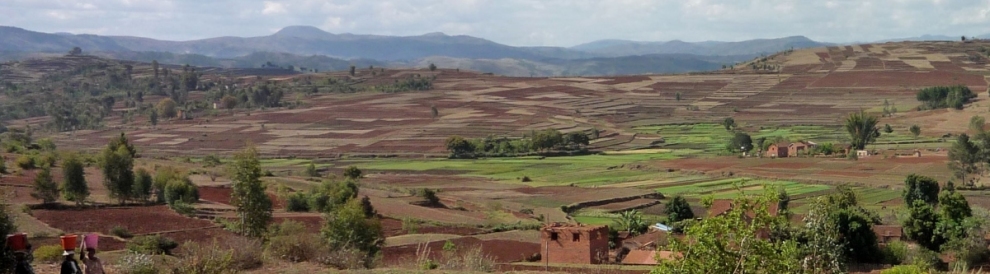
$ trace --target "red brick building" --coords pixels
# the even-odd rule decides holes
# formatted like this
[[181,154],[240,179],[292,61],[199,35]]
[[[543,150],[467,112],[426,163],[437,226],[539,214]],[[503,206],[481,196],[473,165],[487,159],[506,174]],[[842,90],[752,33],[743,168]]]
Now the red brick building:
[[607,226],[587,226],[556,223],[544,226],[541,230],[541,260],[545,263],[584,264],[594,264],[607,263],[609,258],[608,234],[608,230]]
[[778,144],[771,144],[767,150],[766,156],[772,158],[784,158],[788,157],[789,147],[788,149],[788,144],[784,143],[780,143]]

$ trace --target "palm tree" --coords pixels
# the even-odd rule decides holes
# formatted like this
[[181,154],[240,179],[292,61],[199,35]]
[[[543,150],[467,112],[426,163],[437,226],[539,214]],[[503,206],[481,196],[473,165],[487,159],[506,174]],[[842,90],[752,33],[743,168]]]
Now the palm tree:
[[878,119],[874,116],[865,114],[865,112],[861,111],[860,112],[851,114],[846,120],[845,128],[850,133],[851,143],[852,147],[858,150],[864,149],[868,144],[872,143],[880,136],[880,132],[877,127]]

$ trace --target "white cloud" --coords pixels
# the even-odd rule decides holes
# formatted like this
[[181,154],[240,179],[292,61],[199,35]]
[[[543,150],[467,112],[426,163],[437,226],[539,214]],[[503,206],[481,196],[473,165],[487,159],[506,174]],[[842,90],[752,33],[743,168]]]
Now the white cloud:
[[269,1],[264,1],[263,4],[264,7],[261,13],[265,15],[269,15],[286,13],[287,11],[284,5],[280,3]]

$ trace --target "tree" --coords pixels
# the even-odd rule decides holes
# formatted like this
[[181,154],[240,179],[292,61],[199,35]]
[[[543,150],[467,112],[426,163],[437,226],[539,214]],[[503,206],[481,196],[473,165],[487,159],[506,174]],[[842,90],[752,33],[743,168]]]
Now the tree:
[[687,201],[683,196],[677,195],[667,202],[664,209],[664,213],[668,216],[668,221],[672,223],[677,222],[684,220],[693,219],[694,215]]
[[877,262],[883,258],[877,256],[879,252],[876,234],[872,231],[872,226],[880,223],[880,218],[875,214],[867,210],[858,204],[855,193],[847,187],[839,187],[837,192],[830,195],[821,200],[827,215],[827,219],[840,235],[838,245],[843,247],[842,255],[849,260],[864,263]]
[[272,218],[272,202],[265,192],[267,188],[260,179],[262,175],[257,149],[253,145],[249,145],[245,149],[235,155],[232,167],[233,191],[231,195],[231,205],[235,206],[237,214],[241,219],[241,224],[239,228],[241,234],[250,237],[259,237],[263,236]]
[[860,112],[851,114],[846,120],[845,127],[851,138],[851,144],[854,149],[859,150],[865,149],[865,147],[876,140],[880,134],[877,125],[878,121],[875,116],[868,115],[861,111]]
[[230,95],[225,95],[221,100],[221,105],[224,109],[231,110],[237,107],[238,101],[234,96]]
[[89,189],[85,177],[84,166],[78,155],[74,154],[69,154],[64,157],[62,164],[63,176],[63,186],[62,184],[63,197],[65,200],[75,202],[77,206],[81,206],[89,196]]
[[564,142],[566,146],[573,150],[579,149],[590,144],[590,139],[585,133],[581,132],[572,132],[564,135]]
[[433,119],[435,119],[439,117],[439,113],[437,108],[435,107],[437,106],[431,106],[431,114]]
[[729,143],[727,147],[730,152],[747,152],[747,153],[753,149],[753,144],[751,136],[745,133],[740,132],[736,132],[733,136]]
[[472,154],[475,150],[474,145],[462,137],[456,135],[447,138],[445,142],[446,148],[450,153],[452,158],[457,158]]
[[82,53],[82,51],[80,47],[73,47],[69,52],[68,54],[71,55],[81,55]]
[[615,222],[620,229],[626,230],[631,234],[636,235],[641,234],[647,232],[649,225],[643,218],[641,213],[636,210],[630,210],[621,212]]
[[885,124],[884,129],[884,133],[888,133],[889,134],[893,132],[893,131],[892,127],[888,124]]
[[937,181],[929,177],[912,174],[907,176],[905,183],[905,188],[902,194],[905,204],[909,205],[913,205],[915,201],[921,201],[927,204],[935,204],[938,202],[939,186]]
[[681,93],[680,92],[676,92],[678,93],[675,93],[675,97],[676,101],[681,101],[682,97]]
[[152,126],[157,126],[158,120],[158,114],[157,110],[152,109],[149,114],[149,120]]
[[160,115],[167,119],[175,118],[177,115],[177,103],[173,99],[169,98],[164,98],[156,105],[156,109],[159,115]]
[[803,220],[805,224],[807,238],[804,247],[806,269],[819,270],[826,271],[820,273],[844,273],[846,259],[845,248],[845,244],[842,239],[843,235],[839,231],[839,224],[835,222],[832,213],[832,208],[826,197],[818,197],[811,205],[810,209]]
[[143,202],[147,202],[151,196],[151,194],[153,187],[153,177],[148,171],[143,168],[139,168],[135,173],[136,181],[133,188],[133,196],[134,198]]
[[[16,224],[14,222],[14,218],[8,206],[11,203],[5,198],[0,198],[0,235],[9,235],[18,231]],[[15,265],[14,254],[14,250],[7,248],[0,248],[0,269],[7,270],[13,270]]]
[[736,124],[733,118],[732,117],[728,117],[723,120],[722,124],[728,132],[728,130],[731,130],[736,127]]
[[33,190],[31,196],[37,199],[41,199],[46,204],[55,203],[59,197],[59,190],[58,185],[52,178],[50,167],[46,166],[38,172],[34,181]]
[[437,68],[438,67],[434,64],[432,62],[429,66],[429,70],[431,71],[435,71]]
[[305,170],[305,174],[310,177],[319,177],[321,176],[319,172],[318,172],[314,163],[315,162],[310,162],[307,166]]
[[912,125],[909,129],[910,133],[916,138],[921,134],[921,128],[917,125]]
[[101,168],[104,178],[104,184],[109,192],[110,198],[116,199],[122,204],[131,197],[133,193],[132,189],[134,181],[133,164],[133,157],[136,153],[133,146],[128,141],[122,132],[119,138],[111,139],[107,146],[103,151],[101,155]]
[[385,239],[382,227],[380,221],[374,218],[367,218],[365,210],[360,199],[351,199],[347,203],[335,210],[325,215],[326,222],[321,231],[329,246],[329,250],[334,251],[350,250],[359,251],[363,256],[363,260],[365,267],[370,267],[374,258],[378,255],[384,245]]
[[355,76],[356,74],[356,66],[352,65],[350,66],[350,70],[349,72],[350,76]]
[[926,203],[922,200],[915,200],[909,208],[909,217],[904,221],[903,226],[905,234],[908,238],[917,242],[918,244],[931,250],[938,250],[943,243],[943,239],[935,234],[935,230],[939,220],[932,205]]
[[974,176],[972,180],[969,180],[969,175],[979,173],[979,164],[981,160],[981,151],[979,147],[971,141],[967,134],[960,134],[957,138],[956,142],[952,144],[948,152],[949,163],[949,167],[953,172],[956,178],[960,179],[967,185],[974,185],[978,177]]
[[666,249],[676,254],[672,260],[662,260],[651,273],[801,273],[798,242],[789,239],[769,240],[760,239],[757,235],[769,227],[787,227],[787,221],[782,217],[769,214],[769,205],[777,203],[775,191],[769,191],[757,197],[750,197],[743,195],[733,201],[734,206],[727,213],[707,218],[688,226],[685,231],[687,241],[676,238],[671,239]]
[[344,170],[343,174],[346,178],[354,180],[361,178],[362,174],[361,170],[354,166],[349,166]]
[[153,60],[152,63],[153,72],[154,76],[154,79],[158,79],[159,75],[159,62],[158,64],[157,60]]
[[969,128],[975,132],[979,133],[984,131],[985,119],[984,117],[980,116],[972,116],[969,123]]

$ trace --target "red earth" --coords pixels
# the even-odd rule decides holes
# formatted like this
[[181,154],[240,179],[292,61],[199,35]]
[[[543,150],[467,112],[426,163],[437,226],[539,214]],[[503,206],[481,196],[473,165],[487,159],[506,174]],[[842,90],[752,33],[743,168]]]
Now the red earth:
[[[523,261],[535,254],[540,253],[540,245],[536,243],[502,240],[494,240],[484,241],[471,237],[466,237],[450,240],[458,250],[466,250],[471,248],[480,247],[483,254],[490,257],[498,263],[516,262]],[[415,260],[418,249],[428,249],[430,258],[436,259],[443,257],[443,247],[447,241],[435,241],[422,246],[417,244],[389,247],[383,249],[384,258],[383,261],[386,265],[400,265],[405,262],[409,262]]]
[[217,226],[210,221],[181,216],[162,204],[156,206],[134,207],[120,207],[52,210],[44,209],[33,210],[32,213],[35,218],[55,228],[68,232],[75,232],[82,231],[108,234],[111,229],[118,226],[124,228],[131,233],[137,235],[168,231],[182,230],[212,227]]
[[[203,200],[229,205],[232,192],[232,188],[228,187],[201,186],[198,190],[199,190],[200,199]],[[268,193],[269,198],[273,204],[273,209],[284,209],[285,205],[284,201],[280,199],[274,194]]]

